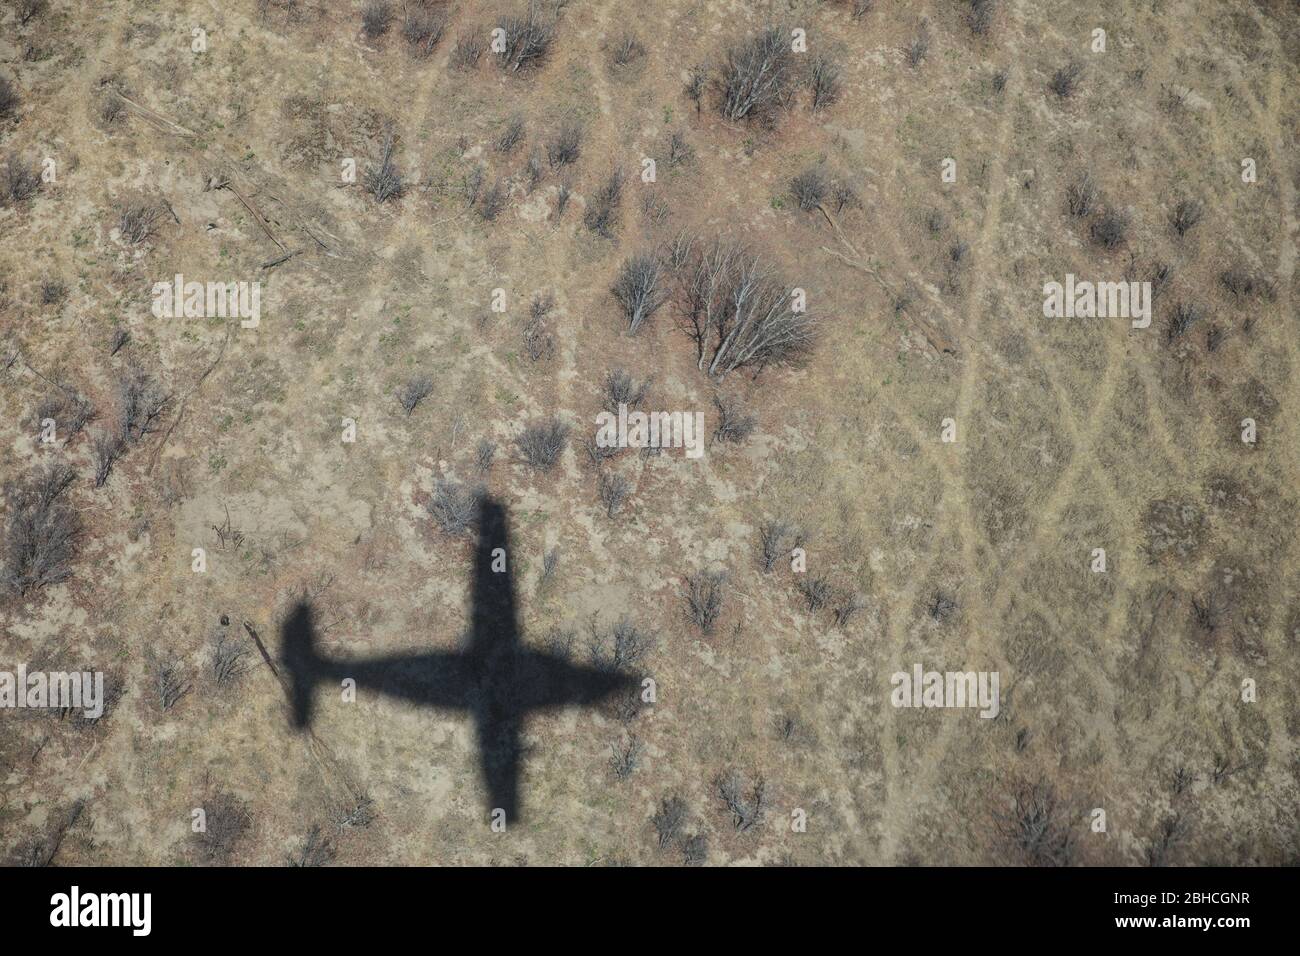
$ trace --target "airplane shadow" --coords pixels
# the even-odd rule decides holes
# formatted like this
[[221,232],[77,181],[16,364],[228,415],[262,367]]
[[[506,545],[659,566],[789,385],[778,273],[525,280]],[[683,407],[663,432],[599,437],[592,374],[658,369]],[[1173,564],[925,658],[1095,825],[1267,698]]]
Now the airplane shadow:
[[[289,677],[293,726],[305,730],[313,720],[315,689],[324,683],[339,688],[344,678],[353,678],[360,693],[364,688],[430,708],[466,711],[474,721],[489,812],[500,809],[511,823],[520,817],[521,732],[528,713],[578,705],[594,705],[616,693],[629,691],[638,683],[633,675],[612,670],[577,666],[560,657],[522,646],[512,574],[508,569],[514,565],[506,511],[500,504],[485,496],[480,506],[472,595],[470,641],[463,653],[437,652],[383,656],[357,660],[339,660],[322,656],[317,649],[317,636],[310,604],[300,603],[292,610],[281,631],[281,652]],[[493,561],[508,568],[494,572]]]

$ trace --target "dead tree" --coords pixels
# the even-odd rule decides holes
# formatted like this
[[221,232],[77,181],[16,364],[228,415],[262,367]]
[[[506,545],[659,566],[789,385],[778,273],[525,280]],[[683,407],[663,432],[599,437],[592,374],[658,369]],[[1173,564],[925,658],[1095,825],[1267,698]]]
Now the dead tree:
[[73,469],[65,464],[51,464],[7,489],[8,513],[5,526],[3,582],[8,589],[22,596],[67,579],[71,573],[71,565],[81,533],[81,522],[62,496],[74,479]]
[[621,306],[628,333],[634,333],[661,307],[668,297],[668,292],[662,281],[662,265],[658,258],[651,254],[639,254],[625,261],[610,292]]
[[723,607],[725,594],[726,576],[725,572],[700,571],[685,578],[684,598],[690,618],[703,634],[711,634]]
[[747,119],[766,117],[782,100],[794,77],[793,57],[788,37],[778,28],[770,27],[729,48],[723,64],[719,81],[720,111],[725,118],[734,122]]

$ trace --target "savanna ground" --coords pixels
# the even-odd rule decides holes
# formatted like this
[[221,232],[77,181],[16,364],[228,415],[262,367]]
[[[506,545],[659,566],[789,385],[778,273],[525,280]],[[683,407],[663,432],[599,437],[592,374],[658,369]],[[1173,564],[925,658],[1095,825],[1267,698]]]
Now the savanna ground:
[[[511,72],[487,46],[493,25],[528,12],[522,1],[391,4],[387,24],[366,3],[7,0],[0,15],[0,72],[12,95],[0,128],[0,162],[9,158],[0,213],[0,383],[8,593],[0,610],[0,669],[103,669],[117,694],[99,721],[28,711],[0,711],[0,852],[31,863],[310,863],[1279,864],[1299,852],[1300,575],[1295,528],[1298,393],[1296,286],[1300,15],[1290,2],[746,2],[579,0],[535,11],[554,30],[546,55]],[[466,626],[472,536],[441,527],[428,510],[441,482],[460,490],[481,482],[513,517],[515,574],[526,641],[582,659],[624,617],[654,642],[633,666],[656,682],[654,705],[572,709],[529,721],[521,822],[491,831],[468,720],[378,697],[322,695],[311,737],[291,730],[282,689],[252,644],[253,631],[273,650],[286,611],[305,596],[335,658],[455,647]],[[807,294],[818,342],[799,360],[712,377],[699,369],[675,296],[632,334],[610,289],[626,259],[663,249],[682,233],[741,241]],[[719,426],[715,396],[757,420],[751,434],[714,440],[701,460],[628,451],[597,463],[585,451],[608,371],[649,381],[646,408],[705,411],[710,434]],[[734,121],[721,114],[716,84],[727,49],[769,26],[807,31],[779,101]],[[1066,275],[1152,281],[1158,293],[1150,329],[1119,319],[1043,319],[1042,285]],[[890,707],[890,674],[914,665],[1001,673],[1001,714]],[[45,581],[16,586],[21,485],[66,463],[73,476],[46,514],[71,535]],[[179,273],[191,281],[261,281],[261,320],[154,317],[151,288]],[[524,462],[515,438],[552,415],[571,426],[562,456],[549,471]],[[723,570],[721,614],[706,631],[687,614],[685,578]],[[812,109],[812,58],[837,70],[828,102]],[[760,566],[760,528],[787,523],[771,571]],[[566,123],[582,130],[576,162],[547,154]],[[811,169],[828,187],[802,210],[790,182]],[[626,175],[607,222],[591,217],[616,166]],[[599,476],[621,475],[630,494],[611,518]],[[423,377],[432,389],[408,414],[396,394]],[[684,90],[696,65],[710,69],[698,106]],[[788,551],[802,541],[808,570],[791,571]],[[31,180],[50,157],[54,181]]]

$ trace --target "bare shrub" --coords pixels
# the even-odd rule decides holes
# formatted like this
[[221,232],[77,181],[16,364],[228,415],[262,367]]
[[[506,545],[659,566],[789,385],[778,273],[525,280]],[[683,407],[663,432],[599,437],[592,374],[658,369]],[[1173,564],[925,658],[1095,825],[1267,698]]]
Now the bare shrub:
[[507,72],[514,73],[541,65],[554,39],[556,25],[542,20],[536,7],[531,7],[525,16],[509,16],[500,21],[498,25],[504,32],[504,51],[498,57],[498,65]]
[[8,78],[0,76],[0,119],[8,120],[16,116],[21,100],[16,88]]
[[851,185],[843,181],[837,181],[832,187],[831,198],[837,214],[841,213],[847,208],[860,208],[862,204],[858,195]]
[[153,687],[158,705],[163,712],[170,711],[192,688],[187,679],[183,665],[176,659],[162,659],[155,662],[152,673]]
[[719,240],[707,245],[686,244],[684,251],[673,251],[685,261],[677,276],[680,288],[679,326],[695,344],[698,367],[719,381],[735,369],[746,368],[757,374],[768,366],[794,362],[813,346],[816,318],[812,313],[791,310],[793,288],[782,281],[762,259],[736,244]]
[[971,0],[967,21],[973,34],[977,36],[985,36],[991,28],[996,7],[995,0]]
[[762,522],[759,527],[759,565],[764,573],[770,573],[777,560],[791,553],[794,548],[801,546],[805,534],[798,526],[780,519],[773,519]]
[[771,26],[734,45],[727,51],[718,83],[720,96],[719,109],[724,117],[732,122],[760,118],[769,119],[773,110],[781,103],[794,77],[794,64],[788,38],[781,29]]
[[829,602],[833,595],[833,589],[828,578],[824,575],[818,575],[814,576],[804,575],[801,579],[798,586],[800,592],[804,599],[807,610],[810,614],[815,613]]
[[42,305],[58,305],[67,297],[67,286],[61,279],[53,278],[48,278],[42,281],[40,289],[40,300]]
[[719,414],[719,420],[713,434],[714,441],[725,443],[742,443],[750,437],[758,424],[755,416],[746,414],[740,402],[733,398],[724,398],[719,395],[714,395],[713,402]]
[[811,211],[817,208],[827,197],[829,190],[829,184],[824,172],[820,167],[813,167],[795,176],[790,183],[790,190],[800,209],[804,211]]
[[143,243],[154,234],[155,227],[163,211],[155,204],[142,200],[131,200],[119,207],[118,230],[122,239],[129,244],[136,245]]
[[660,808],[652,817],[652,823],[656,832],[658,849],[666,850],[680,841],[682,836],[682,829],[686,821],[688,810],[685,802],[679,795],[662,800]]
[[858,592],[848,591],[839,595],[833,609],[835,625],[841,629],[845,628],[858,613],[867,607],[866,599]]
[[622,508],[630,493],[630,484],[626,478],[613,472],[601,472],[598,481],[598,496],[601,503],[605,508],[608,518],[614,519]]
[[657,256],[648,253],[633,256],[624,262],[610,292],[619,303],[622,309],[628,332],[634,333],[661,307],[668,297],[668,292],[662,281],[663,266]]
[[433,380],[429,377],[424,375],[418,375],[411,378],[398,389],[397,396],[400,405],[405,412],[409,416],[420,403],[432,393],[434,386]]
[[1113,250],[1125,242],[1130,224],[1130,220],[1127,214],[1113,210],[1105,210],[1091,225],[1090,234],[1094,242],[1108,250]]
[[629,617],[619,619],[608,631],[600,631],[593,622],[590,629],[591,637],[589,648],[593,665],[606,671],[630,671],[639,665],[648,657],[656,642],[653,634],[638,627]]
[[740,774],[734,770],[721,776],[715,780],[715,785],[726,809],[731,815],[733,826],[737,832],[747,832],[760,823],[763,819],[766,807],[765,783],[761,777],[756,777],[752,785],[747,788]]
[[931,37],[927,21],[922,21],[916,36],[908,46],[904,48],[904,57],[909,66],[915,69],[919,67],[928,56],[931,43]]
[[41,186],[40,167],[29,163],[17,154],[10,153],[0,171],[0,205],[7,205],[24,201],[34,196]]
[[402,29],[403,36],[417,56],[428,57],[446,32],[447,21],[446,13],[417,7],[406,11]]
[[[560,563],[560,550],[557,546],[549,549],[544,553],[541,573],[538,582],[538,590],[544,589],[553,579]],[[569,634],[569,642],[571,643],[573,634]]]
[[478,207],[478,213],[485,222],[494,222],[505,208],[507,197],[506,189],[503,183],[499,180],[494,183],[492,187],[482,194]]
[[958,607],[958,603],[955,597],[942,590],[935,590],[927,606],[927,612],[933,620],[941,622],[948,619]]
[[93,483],[96,488],[102,487],[107,481],[115,464],[126,451],[126,443],[121,433],[100,428],[96,433],[92,443],[92,455],[94,466]]
[[366,172],[363,185],[376,201],[381,204],[391,199],[400,197],[404,190],[403,178],[393,159],[394,145],[394,133],[391,126],[386,133],[378,165],[369,167]]
[[118,433],[126,443],[138,443],[158,428],[161,415],[171,401],[171,396],[143,369],[133,366],[126,371],[118,384]]
[[212,676],[218,686],[224,686],[236,680],[245,670],[248,651],[247,645],[222,627],[211,640],[211,658]]
[[1204,318],[1204,313],[1196,304],[1187,302],[1177,302],[1166,332],[1167,341],[1172,343],[1183,335]]
[[481,475],[485,474],[490,471],[493,464],[497,447],[496,443],[484,437],[478,443],[475,453],[475,470]]
[[390,5],[386,0],[368,0],[362,11],[362,30],[371,41],[384,35],[389,29],[392,19],[392,13]]
[[1077,90],[1082,74],[1082,66],[1076,62],[1072,62],[1055,71],[1049,84],[1049,89],[1060,98],[1065,99],[1071,97]]
[[711,634],[723,608],[727,578],[725,572],[717,571],[699,571],[686,577],[684,581],[685,587],[683,595],[690,618],[703,634]]
[[446,479],[439,479],[426,507],[435,523],[442,532],[449,535],[460,535],[468,532],[477,526],[479,518],[479,507],[486,490],[479,486],[472,486]]
[[574,121],[565,121],[546,144],[547,162],[554,171],[577,162],[580,155],[583,132],[581,125]]
[[1066,187],[1066,204],[1069,215],[1075,218],[1083,218],[1089,215],[1093,208],[1097,197],[1097,189],[1090,175],[1086,171]]
[[509,154],[523,141],[525,134],[525,124],[523,118],[518,115],[510,119],[497,139],[496,148],[500,153]]
[[1010,71],[1005,68],[1001,68],[993,74],[992,81],[992,88],[994,93],[999,95],[1003,93],[1009,79]]
[[1020,786],[1014,795],[1012,809],[995,814],[995,821],[999,834],[1015,855],[1028,864],[1040,866],[1067,866],[1073,856],[1072,836],[1069,822],[1060,818],[1054,790],[1045,783]]
[[1183,199],[1176,204],[1170,218],[1170,224],[1177,235],[1181,238],[1202,220],[1204,212],[1204,206],[1196,199]]
[[839,98],[841,92],[840,69],[837,63],[826,54],[818,53],[813,56],[808,73],[808,84],[811,95],[811,110],[815,113],[830,106]]
[[707,88],[709,72],[705,66],[697,64],[691,68],[684,86],[685,95],[696,105],[697,115],[701,112],[703,96]]
[[627,372],[620,368],[607,372],[603,386],[603,404],[605,409],[616,415],[620,405],[626,405],[629,410],[640,405],[644,400],[650,384],[649,380],[638,382]]
[[57,428],[67,441],[81,432],[88,423],[94,419],[96,412],[91,401],[79,393],[71,390],[62,389],[44,399],[37,410],[36,416],[38,425],[48,419],[55,421]]
[[252,825],[247,804],[225,790],[216,793],[204,802],[204,830],[194,834],[198,848],[198,853],[205,863],[221,865],[229,862],[239,844]]
[[114,356],[131,341],[130,333],[127,329],[121,328],[117,328],[114,332],[109,341],[109,355]]
[[471,70],[476,67],[486,49],[486,42],[484,38],[486,30],[479,26],[473,26],[459,33],[450,58],[450,63],[454,69]]
[[615,67],[626,67],[646,56],[646,49],[637,36],[630,32],[624,32],[614,44],[610,50],[611,63]]
[[562,217],[571,197],[571,189],[570,184],[566,181],[561,181],[557,187],[556,206],[556,218]]
[[669,168],[675,168],[686,164],[692,161],[695,155],[694,150],[687,141],[683,131],[673,131],[669,137],[666,161]]
[[567,443],[569,431],[569,426],[557,418],[552,418],[528,425],[517,440],[517,445],[525,461],[532,467],[544,472],[549,471],[557,462]]
[[299,868],[314,868],[328,865],[337,855],[332,843],[328,837],[323,836],[321,825],[313,824],[308,831],[298,849],[286,858],[288,866]]
[[686,839],[682,844],[683,864],[689,866],[696,866],[701,865],[707,860],[708,846],[707,836],[703,834],[694,834]]
[[541,315],[533,314],[523,327],[522,340],[524,352],[533,363],[547,360],[553,356],[556,346],[555,339]]
[[611,767],[617,780],[625,780],[630,777],[639,765],[640,756],[643,749],[643,744],[635,734],[629,734],[625,740],[611,744]]
[[66,464],[50,464],[6,488],[7,512],[5,526],[3,580],[8,589],[22,596],[67,579],[81,533],[81,521],[63,499],[64,493],[74,479],[74,471]]
[[620,220],[620,208],[623,191],[624,177],[621,168],[615,167],[593,196],[584,216],[584,223],[589,230],[607,239],[612,239]]

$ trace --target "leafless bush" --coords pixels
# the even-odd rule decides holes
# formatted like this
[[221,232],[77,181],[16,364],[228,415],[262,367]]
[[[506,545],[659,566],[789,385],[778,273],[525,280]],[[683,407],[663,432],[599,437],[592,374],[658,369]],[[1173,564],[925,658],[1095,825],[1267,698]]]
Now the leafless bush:
[[208,864],[223,864],[229,861],[238,845],[251,826],[251,819],[246,804],[229,792],[219,791],[204,802],[204,830],[195,834],[201,858]]
[[847,208],[856,208],[862,206],[861,201],[855,190],[847,182],[838,181],[832,186],[831,197],[837,215]]
[[1005,68],[1001,68],[993,74],[992,81],[992,88],[994,93],[999,95],[1003,93],[1009,78],[1009,70]]
[[518,115],[509,120],[498,138],[496,145],[498,152],[509,155],[523,140],[525,135],[525,124],[523,118]]
[[379,38],[387,32],[391,24],[392,16],[390,4],[385,0],[368,0],[362,11],[362,28],[367,37],[373,40]]
[[322,829],[317,823],[310,827],[298,849],[286,858],[289,866],[299,868],[311,868],[325,866],[332,862],[337,854],[330,839],[322,835]]
[[118,385],[118,433],[128,443],[138,443],[158,428],[161,415],[171,401],[171,396],[144,370],[133,366],[125,372]]
[[55,278],[48,278],[42,281],[40,289],[40,300],[42,305],[55,305],[60,303],[67,297],[67,286],[62,280]]
[[569,426],[555,417],[546,420],[533,423],[527,426],[517,440],[518,447],[525,461],[532,467],[541,471],[549,471],[557,462],[567,443]]
[[1204,206],[1196,199],[1183,199],[1176,204],[1170,218],[1171,226],[1179,237],[1183,236],[1202,220],[1204,212]]
[[917,35],[913,40],[904,50],[904,57],[909,66],[913,68],[919,67],[928,56],[931,40],[928,24],[923,21],[919,27]]
[[339,829],[360,828],[366,828],[374,821],[376,814],[373,799],[367,794],[362,794],[337,808],[335,815],[335,824]]
[[840,69],[834,60],[826,54],[818,53],[813,56],[808,73],[808,84],[811,95],[811,109],[815,113],[831,105],[838,99],[841,92]]
[[8,120],[16,116],[21,100],[16,88],[8,78],[0,76],[0,119]]
[[71,439],[81,432],[84,428],[96,416],[95,408],[89,399],[74,391],[64,389],[47,396],[38,407],[36,417],[38,426],[47,419],[53,420],[65,439]]
[[494,183],[492,187],[482,194],[478,207],[478,213],[485,222],[494,222],[506,206],[507,193],[504,184],[499,180]]
[[603,391],[604,396],[603,403],[605,409],[617,415],[620,403],[630,410],[640,405],[644,400],[650,384],[649,380],[638,382],[628,373],[620,368],[608,372],[604,380]]
[[768,366],[792,362],[804,355],[813,345],[816,317],[810,313],[792,311],[793,289],[778,278],[769,266],[741,246],[720,239],[709,245],[681,244],[672,254],[685,260],[677,276],[680,288],[679,326],[695,344],[698,367],[719,381],[735,369],[749,368],[756,374]]
[[160,710],[167,712],[189,693],[191,686],[187,681],[183,666],[178,660],[164,659],[155,662],[152,673],[154,690]]
[[734,45],[727,52],[719,78],[720,109],[723,116],[733,122],[747,119],[769,118],[772,110],[781,103],[794,77],[794,65],[788,37],[778,27],[769,27]]
[[1076,62],[1072,62],[1055,71],[1049,85],[1049,89],[1059,97],[1063,99],[1071,97],[1077,89],[1082,73],[1082,66]]
[[996,6],[994,0],[971,0],[971,8],[967,19],[972,33],[978,36],[985,36],[991,28]]
[[556,218],[562,217],[571,197],[571,187],[567,181],[561,181],[557,188],[556,211]]
[[41,183],[39,166],[29,163],[17,154],[11,153],[7,158],[4,166],[0,168],[0,206],[24,201],[32,197],[39,190]]
[[1201,309],[1193,303],[1179,301],[1176,305],[1168,326],[1166,334],[1167,341],[1172,343],[1179,338],[1202,320],[1204,315]]
[[625,740],[611,744],[611,767],[617,780],[625,780],[629,778],[639,765],[640,756],[643,749],[643,744],[635,734],[629,734]]
[[857,592],[849,591],[840,594],[833,609],[835,625],[841,629],[845,628],[854,617],[867,606],[865,598]]
[[696,866],[701,865],[707,860],[708,844],[707,836],[703,834],[694,834],[686,839],[682,844],[683,864],[689,866]]
[[793,549],[800,546],[805,534],[798,526],[780,519],[765,520],[759,527],[759,564],[764,573],[770,573],[777,560],[790,554]]
[[798,588],[803,597],[809,613],[815,613],[829,602],[833,595],[833,589],[828,578],[823,575],[810,576],[804,574],[799,583]]
[[682,829],[686,821],[688,812],[686,803],[678,795],[662,800],[660,809],[652,816],[652,823],[657,835],[657,842],[659,850],[665,850],[679,842],[682,836]]
[[226,685],[237,679],[245,671],[248,646],[223,627],[211,640],[211,658],[212,676],[218,686]]
[[403,36],[417,56],[424,57],[429,56],[444,34],[447,26],[447,17],[444,13],[428,9],[416,8],[406,10],[402,31]]
[[1113,210],[1106,210],[1092,223],[1090,233],[1094,242],[1108,250],[1113,250],[1126,241],[1130,220],[1127,214]]
[[999,833],[1014,853],[1027,863],[1039,866],[1067,866],[1072,857],[1072,836],[1068,821],[1060,820],[1055,793],[1049,785],[1039,784],[1020,786],[1015,794],[1013,808],[995,815],[995,820]]
[[874,7],[875,0],[849,0],[850,15],[853,20],[859,20],[865,17]]
[[619,224],[621,199],[623,194],[624,176],[621,168],[615,167],[593,196],[584,216],[584,222],[588,229],[607,239],[613,239],[613,232]]
[[1092,210],[1097,196],[1097,189],[1089,173],[1084,172],[1072,183],[1066,187],[1066,204],[1069,215],[1075,218],[1087,217]]
[[593,622],[591,629],[590,653],[593,665],[603,670],[614,671],[630,671],[642,663],[654,647],[655,641],[654,635],[640,628],[628,618],[624,617],[617,622],[607,631],[598,630]]
[[686,604],[689,617],[704,635],[711,634],[723,607],[727,580],[726,573],[717,571],[699,571],[684,578],[685,589],[683,594]]
[[522,335],[523,348],[526,355],[534,363],[547,360],[552,357],[555,351],[555,339],[541,316],[534,314],[524,325]]
[[927,607],[927,611],[932,619],[942,622],[951,616],[959,605],[955,597],[941,590],[935,590]]
[[25,25],[33,19],[46,11],[48,5],[46,0],[18,0],[16,12],[18,21],[21,25]]
[[450,58],[450,63],[454,68],[462,70],[471,70],[477,65],[486,49],[486,44],[484,37],[486,30],[479,26],[473,26],[459,33]]
[[486,491],[480,486],[472,486],[446,479],[439,479],[427,507],[432,518],[443,533],[450,535],[464,534],[478,525],[480,502]]
[[734,828],[739,832],[747,832],[762,821],[766,807],[765,798],[765,783],[761,777],[756,777],[751,787],[747,789],[738,771],[732,771],[717,778],[715,785],[726,809],[730,813]]
[[405,413],[409,416],[419,404],[433,392],[434,384],[432,379],[425,375],[418,375],[411,378],[397,390],[398,401]]
[[813,167],[799,174],[792,179],[790,185],[791,194],[795,199],[800,209],[804,211],[811,211],[815,209],[825,200],[829,190],[829,185],[824,172],[818,167]]
[[555,23],[544,22],[535,7],[531,7],[527,15],[505,17],[498,25],[504,32],[505,51],[499,56],[498,62],[502,69],[511,73],[541,65],[554,39],[555,33]]
[[25,480],[11,485],[6,489],[7,507],[4,547],[4,583],[8,589],[22,596],[67,579],[81,532],[81,522],[61,497],[74,479],[74,471],[65,464],[51,464],[30,474]]
[[636,35],[630,32],[624,32],[610,50],[611,63],[616,67],[625,67],[635,62],[645,56],[646,51],[644,46]]
[[131,200],[119,207],[118,228],[120,235],[125,242],[134,245],[141,244],[154,234],[154,228],[163,211],[155,204],[142,200]]
[[364,178],[364,187],[378,203],[383,203],[391,199],[400,197],[404,190],[404,183],[400,172],[393,159],[394,145],[394,133],[390,127],[386,133],[379,164],[368,168]]
[[547,162],[554,171],[577,162],[581,152],[581,145],[583,137],[583,128],[576,122],[567,120],[546,144]]
[[695,104],[698,116],[701,111],[703,97],[707,88],[709,72],[704,65],[695,65],[690,70],[684,88],[685,95]]
[[601,472],[598,481],[598,496],[606,511],[607,517],[614,519],[623,506],[630,493],[630,484],[626,478],[613,472]]
[[1219,280],[1224,289],[1232,295],[1234,299],[1243,300],[1256,296],[1269,300],[1273,299],[1276,289],[1273,281],[1260,278],[1239,265],[1234,265],[1220,273]]
[[496,443],[484,437],[478,443],[475,454],[475,469],[481,476],[490,471],[493,464],[497,447]]
[[595,435],[589,437],[584,441],[583,447],[589,461],[598,469],[602,468],[605,462],[616,457],[622,449],[616,445],[603,445],[597,442]]
[[654,254],[646,253],[633,256],[624,262],[610,291],[622,308],[628,332],[634,333],[661,307],[668,297],[668,291],[662,283],[663,266]]
[[669,137],[666,161],[669,168],[674,168],[691,162],[695,154],[682,131],[673,131]]
[[[544,588],[553,580],[560,561],[560,550],[557,545],[544,552],[542,568],[538,583],[538,589]],[[573,638],[570,634],[570,643]]]
[[757,418],[744,412],[743,407],[737,399],[714,395],[713,402],[719,414],[719,422],[713,434],[714,442],[731,443],[742,443],[750,437],[757,425]]
[[92,443],[92,454],[94,466],[93,483],[96,488],[102,487],[107,481],[115,464],[126,451],[126,443],[121,433],[101,428],[96,433]]

